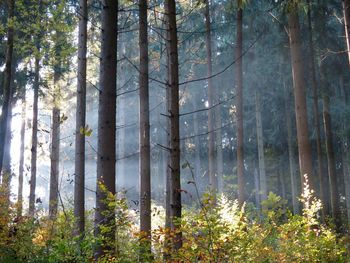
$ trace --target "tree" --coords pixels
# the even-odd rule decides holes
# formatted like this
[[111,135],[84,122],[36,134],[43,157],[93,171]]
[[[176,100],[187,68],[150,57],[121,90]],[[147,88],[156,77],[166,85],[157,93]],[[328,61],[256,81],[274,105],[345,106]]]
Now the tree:
[[212,45],[211,30],[210,13],[209,0],[205,0],[205,10],[204,14],[205,18],[206,40],[207,69],[208,85],[208,109],[209,107],[208,116],[208,128],[209,138],[208,147],[209,179],[210,189],[214,194],[217,190],[216,166],[215,131],[215,114],[213,106],[214,102],[214,90],[212,78]]
[[55,219],[57,214],[59,189],[58,181],[59,179],[59,169],[60,147],[60,124],[61,120],[60,107],[60,99],[59,74],[60,74],[58,65],[54,65],[54,78],[53,83],[54,87],[52,117],[51,149],[50,158],[51,162],[50,177],[50,185],[49,208],[49,215],[51,219]]
[[21,115],[22,119],[20,135],[20,142],[21,140],[20,149],[20,158],[19,162],[18,181],[18,197],[17,201],[18,205],[17,215],[22,217],[23,205],[23,186],[24,166],[24,162],[25,142],[25,138],[26,118],[26,91],[25,87],[23,92],[22,99],[22,111]]
[[[167,34],[168,70],[169,84],[168,88],[169,92],[168,100],[170,124],[169,137],[170,140],[169,145],[170,156],[168,169],[169,171],[169,191],[170,215],[169,213],[170,221],[170,226],[173,231],[177,228],[176,219],[181,218],[182,211],[181,196],[180,167],[180,141],[179,118],[179,75],[178,52],[177,24],[176,21],[176,4],[174,0],[166,0],[165,6],[166,8],[165,12],[167,16]],[[173,241],[173,245],[174,249],[179,249],[182,245],[182,233],[177,231]]]
[[8,113],[11,106],[11,81],[13,72],[12,71],[13,56],[14,36],[14,16],[15,0],[7,0],[8,9],[7,30],[7,38],[6,55],[5,68],[3,81],[3,96],[2,109],[0,119],[0,173],[2,172],[4,155],[4,150],[8,123]]
[[85,151],[85,142],[86,110],[86,73],[87,63],[86,59],[87,47],[87,25],[88,15],[87,0],[80,0],[79,3],[78,15],[79,19],[78,48],[78,70],[77,77],[78,81],[77,86],[76,124],[75,135],[75,169],[74,192],[74,215],[77,221],[77,229],[76,234],[82,235],[85,228]]
[[241,207],[245,200],[245,191],[244,168],[244,152],[243,117],[243,72],[242,63],[243,41],[243,10],[241,4],[239,0],[237,0],[236,26],[236,37],[235,58],[236,62],[235,67],[235,79],[236,101],[236,121],[237,129],[236,133],[237,139],[237,168],[238,190],[238,201]]
[[34,80],[33,87],[34,92],[33,105],[33,110],[32,131],[32,135],[31,158],[31,171],[30,184],[29,207],[29,215],[33,216],[35,211],[35,197],[36,183],[37,161],[37,152],[38,136],[37,138],[38,130],[38,106],[39,88],[40,66],[40,62],[39,53],[40,47],[37,41],[36,49],[37,55],[36,53],[35,60]]
[[[110,242],[97,245],[94,252],[95,260],[114,249],[110,245],[114,243],[115,237],[115,223],[114,210],[109,207],[107,203],[107,195],[106,191],[114,196],[116,192],[115,180],[116,178],[115,170],[116,154],[116,95],[116,69],[117,23],[117,18],[118,2],[114,0],[104,0],[101,15],[101,42],[99,95],[98,120],[97,178],[96,197],[95,228],[95,236],[99,238],[102,233]],[[109,231],[102,231],[103,227],[107,227]]]
[[261,106],[261,95],[259,90],[257,89],[255,94],[255,98],[256,102],[255,101],[256,111],[256,117],[257,137],[258,151],[259,169],[260,183],[261,199],[262,201],[267,199],[267,183],[266,178],[265,161],[264,152],[263,131],[262,125]]
[[[40,0],[38,4],[35,7],[36,14],[34,20],[33,28],[39,28],[35,31],[34,38],[35,38],[34,43],[34,68],[33,97],[33,118],[32,122],[31,151],[31,169],[30,184],[29,207],[29,215],[33,216],[35,211],[35,199],[36,185],[37,163],[37,157],[38,135],[38,106],[40,83],[40,71],[41,49],[41,45],[43,33],[42,21],[41,20],[44,7],[42,0]],[[35,27],[36,24],[39,27]]]
[[312,176],[312,165],[311,148],[308,135],[308,124],[307,109],[305,91],[304,69],[303,64],[301,47],[300,28],[299,23],[298,8],[297,4],[293,2],[294,3],[290,3],[288,16],[289,38],[293,78],[293,82],[295,103],[295,107],[297,131],[297,136],[299,156],[300,173],[301,177],[302,186],[304,186],[304,174],[308,176],[311,188],[314,189],[314,179]]
[[146,247],[146,251],[141,251],[141,259],[147,260],[151,252],[151,246],[150,242],[151,236],[151,191],[150,146],[150,132],[149,109],[149,95],[148,72],[148,41],[147,4],[147,0],[139,0],[139,35],[140,57],[139,90],[140,106],[140,128],[139,132],[140,144],[139,146],[140,150],[140,222],[140,230],[146,239],[146,243],[143,245]]
[[341,224],[341,215],[339,203],[339,190],[337,184],[337,177],[335,163],[335,156],[333,142],[333,133],[331,124],[331,120],[329,100],[330,100],[329,95],[329,91],[325,82],[326,80],[323,71],[323,65],[321,65],[321,77],[324,84],[323,93],[324,91],[323,98],[323,120],[325,136],[326,144],[327,161],[328,169],[328,173],[330,185],[330,192],[331,206],[332,216],[335,222],[337,228],[339,231]]
[[349,61],[349,66],[350,64],[350,0],[342,0],[343,8],[344,20],[345,32],[347,48],[347,52]]
[[315,54],[313,40],[313,36],[311,16],[311,5],[310,0],[307,1],[308,6],[307,18],[308,24],[308,31],[309,35],[308,42],[310,61],[310,76],[312,88],[313,100],[313,117],[314,127],[316,131],[316,138],[317,160],[317,171],[320,189],[320,199],[323,201],[324,209],[322,210],[323,214],[323,218],[327,214],[328,210],[325,195],[326,189],[325,191],[325,186],[323,182],[323,161],[321,139],[321,133],[319,117],[318,100],[318,92],[316,76],[315,61]]

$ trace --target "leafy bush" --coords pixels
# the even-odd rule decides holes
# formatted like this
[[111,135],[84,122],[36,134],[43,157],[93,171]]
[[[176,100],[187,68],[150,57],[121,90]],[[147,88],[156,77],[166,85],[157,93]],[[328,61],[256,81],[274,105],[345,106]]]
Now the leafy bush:
[[[153,204],[152,213],[152,219],[154,223],[152,233],[152,255],[148,255],[149,262],[164,262],[164,255],[168,262],[348,262],[350,257],[349,248],[349,237],[345,236],[340,237],[328,226],[320,223],[318,215],[322,206],[320,201],[314,197],[312,192],[306,183],[301,199],[304,208],[302,215],[293,215],[287,210],[285,201],[271,192],[267,200],[263,202],[261,214],[256,217],[245,211],[245,207],[240,208],[237,201],[232,201],[223,195],[215,199],[209,194],[205,194],[199,202],[199,207],[184,207],[183,217],[178,220],[178,227],[175,231],[160,226],[164,220],[164,208]],[[17,217],[13,206],[1,215],[0,262],[91,262],[93,258],[93,250],[96,243],[107,241],[100,237],[93,237],[94,230],[92,217],[93,211],[89,212],[86,219],[86,231],[83,237],[76,237],[73,233],[75,223],[73,213],[71,209],[61,212],[55,221],[51,221],[47,217],[38,215],[34,218],[26,217]],[[113,208],[115,216],[116,242],[110,245],[117,248],[98,261],[100,262],[137,262],[140,251],[145,251],[141,241],[144,237],[138,230],[138,216],[133,210],[129,209],[125,198],[118,198],[113,195],[108,195],[108,205]],[[172,240],[181,231],[183,247],[177,251],[170,246]]]

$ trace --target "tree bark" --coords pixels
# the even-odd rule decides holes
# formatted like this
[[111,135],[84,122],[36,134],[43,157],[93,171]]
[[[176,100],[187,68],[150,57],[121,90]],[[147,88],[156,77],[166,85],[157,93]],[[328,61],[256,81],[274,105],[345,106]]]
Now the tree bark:
[[259,167],[260,186],[260,190],[261,200],[262,201],[267,199],[267,182],[266,178],[265,161],[264,152],[263,131],[262,123],[261,110],[261,97],[260,92],[257,88],[255,94],[256,118],[257,136],[258,153]]
[[151,177],[150,154],[150,131],[149,108],[149,101],[148,58],[148,44],[147,11],[147,0],[139,0],[139,35],[140,57],[139,91],[140,111],[140,129],[139,133],[140,143],[140,208],[140,230],[146,239],[147,240],[140,245],[145,249],[141,251],[140,259],[144,261],[148,261],[151,254]]
[[29,208],[29,215],[33,217],[35,210],[35,199],[36,183],[37,161],[37,153],[38,135],[37,137],[38,131],[38,108],[39,86],[39,82],[40,64],[40,60],[39,56],[35,56],[35,68],[33,88],[34,92],[33,105],[33,110],[32,131],[32,135],[31,158],[31,174],[30,185]]
[[[174,0],[166,0],[166,12],[168,19],[167,31],[168,33],[167,43],[169,59],[168,71],[169,79],[169,105],[170,131],[170,143],[169,147],[170,153],[169,172],[170,176],[169,180],[170,192],[170,215],[171,223],[170,221],[171,230],[175,231],[177,227],[176,219],[181,218],[182,207],[181,200],[180,163],[180,141],[179,118],[179,76],[178,53],[177,22],[176,24],[176,4]],[[179,249],[182,245],[182,233],[177,231],[172,244],[174,249]]]
[[0,174],[3,169],[2,168],[3,163],[6,137],[8,121],[8,113],[10,109],[11,105],[10,100],[11,102],[11,81],[13,72],[12,71],[13,56],[14,36],[14,30],[12,20],[14,16],[15,0],[7,0],[8,8],[8,17],[7,22],[8,26],[7,33],[7,40],[6,49],[5,64],[3,88],[3,92],[2,109],[0,119]]
[[296,163],[295,159],[294,150],[293,136],[292,127],[292,122],[290,113],[291,109],[291,106],[289,102],[290,100],[290,96],[287,87],[284,82],[285,111],[286,121],[287,136],[288,152],[289,165],[291,184],[292,203],[293,211],[294,215],[299,213],[299,209],[298,196],[299,195],[298,188],[295,163]]
[[208,94],[208,108],[209,106],[208,115],[208,131],[209,135],[208,148],[208,168],[209,182],[211,193],[215,194],[217,190],[216,165],[215,132],[214,133],[215,127],[215,118],[213,105],[214,99],[214,90],[212,78],[211,79],[212,73],[212,50],[211,27],[209,5],[209,0],[205,0],[205,10],[204,14],[205,18],[206,38],[206,50],[207,60]]
[[[194,169],[195,179],[198,180],[199,180],[201,172],[201,168],[200,149],[201,149],[199,137],[197,136],[194,137],[195,151],[195,161]],[[194,135],[199,134],[199,127],[198,118],[197,114],[192,114],[193,119],[193,123]],[[195,111],[197,108],[196,97],[193,97],[192,102],[193,111]]]
[[17,214],[20,218],[22,216],[23,208],[23,185],[24,167],[24,163],[25,143],[25,137],[26,117],[26,90],[24,86],[24,90],[22,100],[22,111],[21,115],[22,121],[21,125],[20,138],[20,153],[19,168],[18,189],[18,196],[17,201],[18,205],[17,210]]
[[311,18],[311,7],[310,0],[307,1],[308,7],[308,11],[307,15],[308,19],[308,27],[309,37],[308,41],[310,57],[310,75],[312,87],[313,101],[313,117],[314,125],[316,132],[316,138],[317,160],[317,170],[319,185],[320,189],[319,196],[323,204],[322,217],[325,218],[325,216],[328,212],[327,202],[325,196],[325,186],[323,183],[323,166],[322,168],[323,161],[321,139],[321,133],[319,116],[318,99],[318,92],[316,76],[315,63],[315,56],[313,40],[313,34]]
[[74,193],[74,215],[77,220],[75,234],[80,235],[84,234],[85,224],[85,133],[80,131],[82,128],[84,132],[86,124],[86,75],[87,61],[86,57],[87,49],[87,25],[88,15],[87,0],[80,0],[78,12],[79,20],[78,47],[78,70],[77,77],[78,81],[77,86],[76,124],[75,137],[75,170]]
[[235,69],[235,79],[236,101],[236,112],[237,134],[236,132],[237,140],[237,168],[238,190],[238,202],[241,207],[245,200],[245,191],[244,168],[244,149],[243,126],[243,77],[242,60],[243,32],[243,10],[239,7],[236,18],[236,24],[237,28],[236,31],[236,41],[235,56],[236,60]]
[[[110,208],[106,203],[107,193],[101,187],[102,184],[113,196],[116,192],[116,175],[115,171],[116,155],[116,70],[116,64],[117,28],[118,2],[114,0],[104,0],[101,15],[102,22],[101,25],[101,38],[100,83],[99,105],[98,112],[98,142],[97,175],[96,200],[95,225],[95,236],[98,237],[102,234],[109,241],[95,247],[94,255],[96,260],[103,255],[107,253],[113,253],[113,248],[109,245],[114,243],[115,237],[115,222],[114,209]],[[101,233],[101,227],[108,225],[109,229],[106,233]]]
[[60,147],[60,111],[59,98],[60,94],[59,83],[58,84],[59,78],[59,74],[58,69],[54,68],[54,93],[52,115],[52,124],[51,147],[51,153],[50,157],[51,161],[50,178],[50,183],[49,206],[49,215],[50,219],[54,220],[57,216],[58,204],[58,194],[59,194],[58,190],[59,186],[58,182],[59,178],[59,169]]
[[349,62],[349,66],[350,64],[350,0],[342,0],[343,4],[344,23],[345,29],[346,43],[347,47],[347,51]]
[[[11,162],[11,151],[12,133],[11,129],[12,119],[12,108],[13,106],[11,100],[10,103],[11,107],[9,107],[7,121],[7,125],[6,138],[4,148],[4,153],[2,169],[2,189],[4,190],[4,194],[6,205],[6,209],[8,209],[10,204],[11,184],[12,175]],[[11,96],[12,98],[12,93]]]
[[300,172],[302,187],[304,187],[305,180],[304,175],[308,176],[311,189],[314,189],[314,179],[312,175],[312,163],[311,148],[308,135],[308,122],[305,89],[304,71],[303,64],[303,58],[301,48],[301,43],[298,10],[297,6],[295,5],[288,15],[289,33],[289,38],[291,54],[292,66],[293,80],[295,103],[296,120],[299,157]]
[[323,113],[324,129],[326,140],[326,151],[327,155],[328,173],[329,177],[330,187],[331,207],[332,215],[338,230],[341,225],[341,215],[339,201],[339,194],[337,184],[337,180],[335,164],[335,157],[333,143],[333,137],[331,123],[331,119],[329,103],[329,96],[326,94],[324,94],[323,99]]

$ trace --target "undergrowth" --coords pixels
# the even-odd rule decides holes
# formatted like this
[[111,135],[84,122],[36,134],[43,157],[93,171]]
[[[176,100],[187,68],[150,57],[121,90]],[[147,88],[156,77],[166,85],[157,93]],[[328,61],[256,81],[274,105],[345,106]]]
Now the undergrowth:
[[[228,200],[224,195],[217,197],[215,203],[212,195],[205,194],[196,207],[185,207],[182,220],[178,220],[179,226],[176,231],[181,231],[183,244],[182,249],[174,250],[169,245],[169,240],[177,234],[162,226],[164,219],[164,209],[160,206],[153,205],[152,212],[152,255],[149,255],[149,261],[158,262],[164,262],[164,254],[168,255],[167,261],[172,262],[349,262],[350,258],[349,238],[345,235],[339,235],[330,227],[321,223],[318,216],[322,207],[321,202],[313,196],[313,192],[305,185],[301,200],[304,208],[302,215],[294,215],[285,208],[285,201],[273,193],[269,194],[268,199],[263,202],[260,213],[246,211],[245,206],[240,208],[237,201]],[[93,236],[94,229],[92,215],[94,211],[87,212],[86,225],[86,231],[82,237],[73,236],[75,222],[72,210],[67,210],[60,212],[56,220],[52,222],[38,210],[34,218],[25,216],[17,217],[16,212],[16,207],[11,207],[0,215],[0,262],[92,262],[94,246],[103,239]],[[114,198],[114,203],[116,219],[116,240],[113,245],[116,249],[102,258],[99,262],[137,262],[140,249],[140,236],[137,225],[139,220],[137,214],[128,208],[126,200]]]

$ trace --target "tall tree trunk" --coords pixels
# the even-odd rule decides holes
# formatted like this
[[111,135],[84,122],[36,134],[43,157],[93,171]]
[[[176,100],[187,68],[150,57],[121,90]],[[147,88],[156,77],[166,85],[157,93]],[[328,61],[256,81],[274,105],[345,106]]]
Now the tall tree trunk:
[[[2,188],[4,191],[4,195],[6,203],[6,209],[8,209],[10,204],[11,185],[10,187],[12,177],[11,160],[11,151],[12,133],[11,129],[12,119],[12,108],[13,106],[11,100],[10,103],[11,107],[9,107],[7,120],[7,124],[6,139],[4,147],[4,154],[2,168]],[[11,96],[12,98],[12,93]]]
[[289,39],[290,45],[292,66],[293,80],[295,103],[296,120],[299,157],[300,172],[302,185],[303,188],[305,180],[304,175],[306,174],[309,179],[310,187],[314,190],[314,179],[312,175],[312,161],[311,148],[308,135],[308,122],[305,89],[304,71],[303,64],[303,58],[301,48],[300,28],[299,25],[298,8],[296,3],[291,9],[288,15],[289,33]]
[[[350,223],[350,163],[349,144],[349,140],[347,136],[343,136],[342,143],[342,164],[344,180],[345,196],[346,207],[346,211],[348,223]],[[341,96],[343,99],[343,107],[346,108],[347,104],[348,104],[347,99],[344,82],[344,78],[342,76],[340,79],[340,84]],[[345,131],[349,128],[348,123],[345,115],[345,119],[343,116],[343,122],[342,129]]]
[[18,205],[17,210],[17,214],[20,218],[22,216],[23,208],[23,187],[24,167],[24,163],[25,143],[25,137],[26,117],[26,90],[24,86],[24,88],[22,100],[22,108],[21,119],[22,117],[20,136],[20,153],[19,168],[18,189],[18,196],[17,201]]
[[[217,161],[216,165],[217,169],[216,168],[217,174],[217,183],[218,193],[223,193],[224,189],[223,174],[223,164],[224,166],[223,159],[222,138],[221,128],[222,124],[221,115],[221,107],[219,104],[216,108],[215,112],[215,116],[217,131],[215,132],[216,134],[216,149]],[[218,99],[221,96],[217,96]],[[215,101],[219,102],[219,99]]]
[[236,27],[237,25],[236,34],[236,43],[235,57],[236,61],[235,68],[235,79],[236,101],[236,109],[237,131],[237,168],[238,190],[238,201],[240,206],[242,206],[245,200],[245,191],[244,168],[244,149],[243,126],[243,71],[242,67],[243,37],[243,11],[241,7],[238,7],[236,19]]
[[58,182],[59,178],[59,169],[60,147],[60,111],[59,98],[60,94],[59,83],[58,84],[59,78],[59,74],[58,69],[54,69],[54,92],[52,116],[52,124],[51,147],[51,153],[50,157],[51,161],[50,178],[50,183],[49,206],[49,215],[50,219],[55,219],[57,215],[58,203],[58,190],[59,186]]
[[140,111],[140,129],[139,133],[140,143],[140,215],[140,229],[147,241],[143,245],[146,250],[141,252],[141,260],[148,261],[151,254],[151,179],[150,152],[150,131],[149,108],[149,95],[148,64],[148,44],[147,11],[147,0],[139,0],[139,35],[140,57],[139,91]]
[[35,56],[35,68],[33,88],[34,92],[33,105],[33,110],[32,131],[32,135],[31,158],[31,170],[30,185],[29,208],[29,215],[33,217],[35,210],[35,199],[36,183],[37,161],[37,155],[38,133],[38,108],[39,86],[39,82],[40,64],[40,60],[39,56]]
[[[170,220],[171,218],[170,226],[174,232],[177,227],[176,220],[181,217],[182,208],[181,199],[180,165],[180,141],[179,118],[179,76],[178,53],[177,22],[176,24],[176,4],[174,0],[166,0],[166,6],[167,10],[164,12],[167,14],[168,20],[167,30],[168,34],[167,42],[169,58],[169,69],[168,67],[169,75],[169,105],[170,131],[170,143],[169,147],[170,153],[169,172],[170,176],[169,180],[170,192]],[[182,232],[177,232],[174,238],[173,243],[174,249],[179,249],[182,245]]]
[[[116,175],[115,171],[116,155],[116,66],[117,26],[118,2],[113,0],[104,0],[101,15],[102,22],[101,25],[101,37],[102,41],[101,45],[100,74],[100,87],[98,117],[98,142],[97,175],[96,200],[95,225],[95,236],[98,237],[102,234],[109,242],[97,245],[94,252],[95,260],[107,253],[113,253],[113,248],[109,245],[114,243],[115,237],[115,222],[114,209],[109,207],[106,203],[107,194],[100,185],[103,185],[107,191],[114,195],[116,192]],[[109,227],[109,230],[101,232],[102,227]]]
[[349,62],[349,66],[350,64],[350,0],[342,0],[343,4],[344,21],[345,31],[346,41],[347,47],[347,51]]
[[[200,144],[199,137],[197,136],[194,137],[195,151],[195,161],[194,169],[195,179],[199,181],[201,169],[200,150]],[[198,117],[196,114],[192,114],[193,119],[193,123],[194,135],[200,134],[199,133],[199,126]],[[193,97],[192,100],[192,104],[193,110],[194,112],[197,108],[196,97]]]
[[215,139],[215,134],[214,129],[215,123],[213,103],[214,101],[214,90],[212,78],[212,50],[211,27],[209,5],[209,0],[205,0],[205,17],[206,39],[206,44],[207,66],[208,88],[208,108],[209,106],[208,115],[208,131],[209,135],[208,148],[208,169],[210,189],[214,195],[217,190],[216,169],[216,162]]
[[255,203],[257,210],[260,210],[260,206],[261,202],[259,190],[260,188],[259,178],[259,174],[258,171],[256,167],[254,167],[254,172],[253,170],[254,178],[254,185],[255,193],[254,191],[255,197]]
[[86,74],[87,62],[86,58],[87,48],[87,25],[88,15],[87,0],[80,0],[78,12],[79,20],[78,47],[78,73],[77,80],[78,78],[77,89],[76,121],[75,140],[75,166],[74,201],[74,215],[77,221],[76,235],[82,235],[85,228],[85,133],[80,131],[82,128],[83,132],[86,125]]
[[291,114],[290,113],[292,109],[291,110],[290,99],[290,95],[286,85],[284,82],[285,111],[286,123],[287,135],[288,153],[289,165],[291,184],[292,203],[293,211],[294,215],[299,213],[298,193],[297,178],[296,173],[294,149],[292,126]]
[[15,0],[7,0],[8,8],[8,14],[7,27],[8,25],[7,34],[7,40],[5,62],[5,69],[4,73],[3,92],[2,109],[0,119],[0,174],[1,172],[3,163],[7,129],[8,121],[7,122],[8,115],[11,105],[10,100],[11,102],[11,84],[13,65],[12,67],[13,59],[14,33],[14,30],[12,20],[14,16],[14,12]]
[[331,125],[331,119],[329,103],[329,98],[328,94],[323,94],[323,113],[324,129],[326,140],[326,151],[327,155],[328,173],[329,176],[330,188],[331,206],[332,216],[338,229],[340,228],[341,222],[341,217],[339,201],[339,194],[337,184],[337,180],[335,164],[335,157],[333,143],[333,137]]
[[267,182],[266,178],[265,161],[264,153],[263,132],[262,122],[261,109],[261,96],[260,92],[257,88],[255,94],[256,118],[257,136],[258,153],[259,167],[260,184],[261,198],[261,202],[262,201],[267,199]]
[[307,1],[308,7],[308,11],[307,15],[308,19],[308,25],[309,37],[308,41],[310,57],[310,75],[312,87],[313,101],[313,117],[314,125],[316,132],[316,138],[317,160],[317,170],[319,185],[320,189],[319,196],[323,204],[322,217],[325,218],[325,216],[328,212],[327,204],[325,196],[325,187],[326,187],[323,183],[323,165],[322,167],[323,161],[321,141],[321,133],[319,116],[318,99],[318,92],[316,76],[315,63],[315,56],[313,40],[313,34],[311,18],[311,7],[310,0]]

